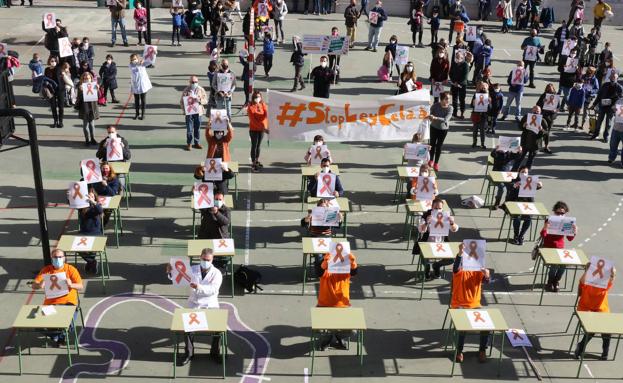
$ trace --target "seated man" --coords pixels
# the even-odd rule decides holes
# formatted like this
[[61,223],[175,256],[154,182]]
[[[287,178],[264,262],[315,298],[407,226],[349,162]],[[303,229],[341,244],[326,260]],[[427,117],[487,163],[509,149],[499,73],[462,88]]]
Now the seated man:
[[[317,197],[317,191],[318,179],[321,174],[327,173],[331,173],[330,164],[331,166],[331,160],[328,158],[323,158],[321,162],[321,172],[316,173],[314,177],[309,179],[307,190],[309,196],[313,197]],[[335,197],[342,197],[344,194],[344,190],[340,181],[339,174],[336,178],[334,194]]]
[[[206,209],[201,209],[201,222],[199,230],[198,238],[203,239],[225,239],[230,238],[229,230],[230,216],[230,209],[224,203],[224,195],[220,192],[214,192],[214,206]],[[227,257],[218,257],[214,265],[220,268],[224,267],[228,260]]]
[[[49,274],[65,273],[68,292],[66,295],[54,298],[45,298],[43,305],[67,305],[78,306],[78,291],[83,289],[82,279],[77,269],[73,266],[65,263],[65,255],[63,251],[59,249],[55,249],[51,253],[52,264],[43,267],[33,281],[31,286],[36,291],[45,287],[44,275]],[[65,333],[56,331],[58,332],[51,332],[47,334],[55,343],[57,347],[66,346]],[[75,324],[72,321],[72,329]],[[74,314],[74,322],[76,317]]]
[[126,139],[117,133],[115,125],[109,125],[107,128],[107,132],[108,134],[106,138],[100,141],[96,155],[97,158],[103,161],[107,161],[107,146],[109,139],[115,136],[121,140],[122,148],[123,161],[129,161],[131,158],[131,154],[129,145]]
[[[222,274],[217,268],[212,266],[213,258],[213,253],[212,249],[206,248],[202,250],[200,264],[191,266],[191,274],[192,280],[190,284],[191,291],[188,300],[188,308],[195,309],[219,309],[218,295],[222,281]],[[180,365],[187,365],[194,356],[193,332],[185,334],[185,356]],[[211,358],[220,364],[222,361],[220,355],[220,336],[213,336],[210,354]],[[171,265],[167,264],[166,269],[169,279],[172,279],[171,270]]]
[[228,167],[226,162],[222,162],[222,173],[223,179],[220,181],[205,181],[204,178],[205,169],[203,165],[200,165],[195,168],[194,178],[201,181],[210,182],[214,184],[214,192],[220,192],[225,195],[228,194],[228,180],[234,178],[235,174],[232,170]]
[[[336,227],[332,226],[316,226],[312,225],[312,210],[308,210],[307,215],[301,219],[301,227],[307,228],[308,235],[312,237],[331,237],[333,233],[333,229],[341,227],[343,220],[343,213],[340,212],[339,217],[339,226]],[[323,256],[319,254],[315,256],[315,261],[314,265],[317,278],[322,275],[324,271],[321,267]],[[317,202],[316,207],[329,207],[329,200],[325,199],[322,199]]]
[[[455,309],[473,309],[481,307],[481,291],[482,283],[489,283],[490,277],[490,273],[488,269],[484,268],[480,271],[464,271],[462,268],[462,254],[465,246],[461,242],[458,253],[455,259],[453,268],[452,293],[450,308]],[[479,356],[479,360],[482,364],[486,361],[486,351],[489,333],[490,332],[484,331],[480,333]],[[465,333],[459,333],[457,346],[456,362],[461,363],[464,359],[463,354],[463,350],[465,339]]]

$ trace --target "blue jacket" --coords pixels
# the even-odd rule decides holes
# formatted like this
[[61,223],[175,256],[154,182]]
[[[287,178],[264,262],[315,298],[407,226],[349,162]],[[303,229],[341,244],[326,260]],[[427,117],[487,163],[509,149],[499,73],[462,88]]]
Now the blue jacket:
[[114,196],[119,194],[120,184],[118,178],[115,178],[109,181],[105,187],[101,182],[93,184],[93,187],[97,194],[103,196]]
[[524,92],[524,85],[528,83],[529,77],[529,75],[528,70],[524,70],[524,77],[523,84],[517,85],[512,84],[512,80],[513,70],[511,70],[507,78],[507,83],[509,86],[509,92],[517,93],[521,93],[520,94]]
[[386,13],[384,9],[380,7],[375,7],[370,10],[370,12],[375,12],[379,14],[379,16],[377,24],[374,24],[370,23],[371,26],[381,28],[379,27],[383,27],[383,22],[388,18]]
[[78,216],[80,228],[80,234],[89,235],[93,235],[98,236],[103,234],[102,225],[100,217],[103,212],[102,206],[98,203],[87,208],[79,210]]
[[583,88],[585,92],[586,97],[592,97],[596,96],[599,89],[599,81],[597,78],[597,76],[593,76],[593,77],[589,79],[588,77],[584,76],[582,77],[584,84]]
[[266,55],[274,55],[274,44],[272,40],[270,39],[264,39],[263,46],[263,54]]
[[440,27],[440,19],[437,15],[437,17],[431,17],[430,20],[431,30],[438,30]]
[[586,94],[582,88],[578,89],[575,86],[571,88],[567,101],[568,106],[571,108],[581,108],[584,104],[586,98]]
[[29,63],[29,65],[28,66],[30,70],[34,72],[38,75],[42,75],[44,71],[42,62],[40,60],[36,60],[32,59]]
[[173,26],[179,27],[182,26],[182,21],[183,19],[182,14],[176,13],[172,13],[172,22]]
[[484,44],[480,50],[480,51],[476,57],[476,60],[477,64],[482,65],[485,67],[489,66],[491,63],[491,58],[493,51],[493,47],[485,45]]

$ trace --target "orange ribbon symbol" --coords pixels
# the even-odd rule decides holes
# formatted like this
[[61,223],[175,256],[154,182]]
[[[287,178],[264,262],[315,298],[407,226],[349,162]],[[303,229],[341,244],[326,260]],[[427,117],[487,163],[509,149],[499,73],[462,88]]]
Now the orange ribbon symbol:
[[80,191],[80,184],[76,183],[73,184],[74,193],[72,197],[74,200],[78,197],[82,199],[84,199],[84,197]]
[[59,284],[58,283],[58,276],[54,275],[51,275],[50,278],[50,290],[53,290],[54,288],[58,288],[56,289],[61,290],[61,288]]
[[443,91],[443,87],[441,83],[435,82],[437,83],[434,83],[435,88],[435,92],[441,92]]
[[479,258],[477,250],[478,247],[477,242],[473,241],[471,241],[469,245],[469,252],[468,256],[471,257],[473,257],[476,261]]
[[425,192],[429,193],[429,187],[428,189],[429,183],[429,179],[427,178],[423,178],[422,183],[422,187],[420,189],[421,193],[422,192],[426,191]]
[[211,173],[216,173],[217,171],[216,167],[215,169],[216,164],[216,160],[212,159],[209,162],[210,168],[209,166],[208,172]]
[[563,250],[563,258],[568,258],[573,259],[573,257],[572,257],[570,252],[567,250]]
[[419,174],[419,169],[416,167],[411,167],[410,170],[410,174],[415,174],[415,175]]
[[188,325],[192,325],[193,323],[197,323],[195,324],[199,325],[201,324],[197,317],[197,313],[190,313],[189,315],[190,321],[189,319]]
[[436,244],[436,252],[441,252],[441,253],[445,252],[443,244],[439,243],[440,244]]
[[147,49],[147,51],[144,58],[146,62],[147,61],[153,61],[156,51],[153,47],[154,46],[149,46]]
[[481,317],[482,313],[478,311],[476,311],[472,314],[474,314],[474,322],[479,322],[479,321],[484,323],[486,322],[484,318]]
[[331,183],[331,177],[329,174],[325,174],[322,178],[322,181],[324,185],[320,190],[320,194],[326,193],[331,194],[332,192],[331,187],[330,189]]
[[208,195],[209,187],[205,184],[201,184],[198,188],[198,190],[200,194],[198,200],[198,205],[200,206],[204,203],[210,205],[211,201]]
[[220,239],[219,242],[218,248],[224,247],[227,248],[227,244],[226,240],[222,239]]
[[549,96],[547,103],[549,105],[554,105],[555,94],[554,96],[553,94]]
[[214,122],[223,123],[222,117],[221,116],[221,112],[217,110],[214,115]]
[[523,71],[520,69],[516,69],[514,73],[514,77],[513,82],[520,82],[522,81]]
[[484,95],[482,94],[480,94],[479,97],[478,105],[484,105]]
[[603,268],[605,267],[605,261],[602,259],[600,259],[597,263],[595,272],[594,270],[592,274],[594,276],[597,274],[599,274],[599,278],[604,278]]
[[322,148],[321,146],[316,146],[315,150],[316,152],[314,156],[314,159],[318,158],[322,158],[321,152]]
[[99,178],[98,177],[97,173],[95,172],[95,168],[96,166],[93,160],[88,160],[85,165],[85,166],[88,170],[87,179],[87,181],[90,181],[92,177],[95,179]]
[[87,240],[89,240],[85,237],[82,237],[79,241],[78,246],[82,245],[87,246]]
[[533,210],[530,204],[524,203],[523,206],[524,210]]
[[322,246],[326,247],[328,245],[324,242],[326,241],[322,238],[317,240],[317,245],[318,247]]
[[121,156],[121,154],[117,149],[119,145],[117,144],[116,140],[112,139],[110,139],[109,142],[109,151],[110,149],[109,157],[117,156]]
[[538,116],[534,114],[530,116],[532,117],[531,118],[530,125],[532,125],[536,127],[537,125],[537,121],[536,121]]
[[432,202],[431,200],[428,200],[424,201],[424,206],[427,210],[428,209],[432,207]]
[[196,112],[195,99],[195,98],[191,96],[188,96],[187,99],[187,113],[191,113],[194,109]]
[[183,261],[179,260],[177,260],[174,265],[175,269],[179,272],[178,273],[175,280],[178,285],[182,279],[183,278],[189,282],[190,283],[191,282],[191,278],[186,272],[186,266]]
[[442,230],[444,226],[443,224],[443,220],[444,216],[442,212],[437,213],[436,222],[434,226],[436,229],[436,227],[440,227]]
[[343,248],[342,244],[339,244],[339,242],[336,246],[335,251],[336,249],[336,254],[334,257],[332,262],[335,263],[336,263],[339,258],[340,262],[344,262],[344,258],[342,254]]
[[95,94],[93,92],[93,84],[91,83],[86,83],[87,91],[87,95],[91,95]]
[[515,328],[511,331],[513,335],[513,340],[522,340],[524,339]]
[[507,172],[506,175],[507,178],[513,179],[513,173],[511,172]]
[[523,190],[528,189],[528,190],[532,190],[532,177],[527,177],[526,180],[526,182],[523,188]]

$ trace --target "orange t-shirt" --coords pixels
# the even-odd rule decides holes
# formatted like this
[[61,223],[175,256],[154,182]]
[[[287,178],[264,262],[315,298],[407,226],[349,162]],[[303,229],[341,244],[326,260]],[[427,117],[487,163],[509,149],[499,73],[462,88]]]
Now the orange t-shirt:
[[481,287],[484,276],[483,272],[479,271],[465,271],[461,270],[453,274],[453,280],[451,304],[451,308],[476,308],[481,306]]
[[606,289],[587,285],[583,283],[579,283],[580,295],[577,307],[577,311],[606,312],[610,312],[609,308],[607,295],[609,290],[613,285],[610,280]]
[[263,131],[268,128],[268,112],[267,105],[263,101],[258,104],[250,104],[247,108],[247,112],[249,119],[249,131]]
[[[350,307],[350,274],[335,274],[328,271],[327,259],[329,254],[325,254],[325,258],[323,261],[321,266],[325,271],[320,280],[318,300],[317,306],[322,307]],[[350,254],[353,256],[351,262],[351,269],[357,268],[357,264],[354,255]]]
[[[45,266],[35,278],[35,282],[42,283],[44,274],[53,274],[62,272],[66,272],[67,279],[74,283],[81,283],[82,281],[81,277],[77,269],[73,266],[65,263],[61,269],[56,269],[51,265]],[[67,304],[78,305],[78,294],[76,289],[69,288],[69,292],[67,295],[55,298],[45,299],[43,305],[62,305]]]

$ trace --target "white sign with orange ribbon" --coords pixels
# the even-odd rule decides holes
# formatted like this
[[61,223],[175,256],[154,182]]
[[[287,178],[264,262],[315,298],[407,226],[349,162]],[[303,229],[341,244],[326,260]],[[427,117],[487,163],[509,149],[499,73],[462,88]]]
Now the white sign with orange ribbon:
[[88,184],[97,183],[102,181],[102,176],[100,166],[99,159],[95,158],[91,158],[89,159],[82,160],[80,164],[83,178]]
[[145,45],[143,53],[143,65],[147,67],[151,65],[155,64],[157,56],[158,50],[157,46],[153,45]]
[[519,136],[515,137],[499,136],[498,139],[498,145],[500,150],[506,152],[518,152],[519,148],[521,144],[521,137]]
[[462,269],[465,271],[479,271],[485,267],[486,245],[486,241],[484,240],[468,239],[463,241],[464,248],[462,255]]
[[332,241],[331,238],[312,238],[312,248],[314,252],[329,252]]
[[465,310],[466,314],[468,318],[471,328],[476,329],[484,329],[482,330],[490,329],[494,329],[495,327],[492,319],[487,311],[483,310]]
[[560,96],[556,94],[546,94],[544,98],[543,106],[543,110],[554,112],[557,110],[560,102]]
[[189,116],[192,115],[196,115],[200,113],[199,107],[200,105],[199,99],[191,95],[187,96],[182,96],[184,107],[184,111],[185,115]]
[[323,144],[324,145],[312,145],[308,151],[310,156],[310,162],[312,165],[316,165],[321,164],[322,159],[326,158],[330,158],[330,152],[328,148],[328,146]]
[[518,174],[517,172],[500,172],[502,173],[502,177],[505,183],[506,182],[510,182],[516,178]]
[[59,272],[61,273],[44,274],[44,291],[46,299],[51,299],[61,297],[67,295],[69,292],[69,288],[67,284],[67,277],[65,272]]
[[538,114],[528,113],[527,116],[526,124],[526,128],[536,134],[538,134],[541,128],[542,119],[542,115]]
[[214,205],[213,184],[210,182],[196,182],[193,187],[193,209],[204,209],[213,207]]
[[336,183],[336,175],[333,173],[319,173],[317,180],[317,189],[316,196],[321,198],[325,197],[334,198],[335,187]]
[[405,167],[405,171],[408,177],[415,177],[419,176],[419,167]]
[[204,311],[196,311],[196,312],[182,313],[182,319],[185,333],[186,332],[205,331],[209,329],[207,318]]
[[576,40],[568,39],[562,43],[561,55],[565,56],[569,56],[570,52],[577,44]]
[[82,236],[78,236],[73,239],[73,241],[71,247],[71,251],[88,251],[92,250],[94,244],[95,238],[95,237]]
[[101,206],[104,209],[108,208],[112,199],[112,197],[106,196],[97,196],[97,201]]
[[82,83],[81,87],[82,91],[83,101],[86,102],[97,102],[98,100],[98,87],[97,82],[93,81],[94,82],[90,82]]
[[432,200],[435,195],[435,177],[430,176],[424,177],[426,176],[418,176],[417,181],[416,199],[421,200]]
[[537,209],[535,204],[534,203],[526,202],[519,202],[518,205],[519,211],[520,209],[521,214],[529,215],[533,215],[538,213],[538,209]]
[[506,331],[506,335],[513,347],[532,347],[531,342],[524,329],[509,329]]
[[219,131],[227,131],[229,123],[229,119],[227,115],[227,111],[224,109],[211,109],[210,114],[210,118],[211,128],[214,132]]
[[224,238],[226,239],[214,239],[213,242],[213,252],[215,255],[222,254],[230,254],[235,252],[234,240],[229,238]]
[[61,37],[63,38],[58,38],[59,54],[60,57],[65,57],[72,56],[73,52],[71,44],[68,37]]
[[408,160],[419,160],[425,162],[429,160],[429,153],[430,147],[429,145],[413,143],[406,143],[404,149],[404,158]]
[[564,235],[569,236],[574,235],[573,225],[575,225],[576,219],[573,217],[569,217],[553,215],[548,217],[547,221],[548,225],[547,233],[554,235]]
[[443,82],[433,82],[432,85],[432,96],[436,98],[440,96],[440,94],[444,92],[444,87]]
[[488,111],[489,101],[489,95],[484,93],[476,93],[474,96],[474,111],[477,112],[486,112]]
[[206,158],[204,165],[204,181],[222,181],[223,177],[222,162],[222,158]]
[[445,211],[435,209],[431,211],[431,219],[428,228],[430,236],[442,236],[444,237],[449,235],[450,222],[448,212],[443,212]]
[[618,123],[623,123],[623,104],[616,104],[615,107],[616,110],[615,115],[615,122]]
[[370,11],[369,14],[369,23],[371,24],[375,24],[375,26],[378,22],[380,15],[378,12]]
[[582,263],[580,258],[576,251],[571,249],[558,249],[556,250],[561,262],[567,264],[580,264]]
[[521,174],[520,177],[519,193],[518,194],[519,197],[524,197],[531,198],[535,197],[537,189],[537,185],[539,181],[539,176],[534,176]]
[[564,72],[567,73],[572,73],[576,72],[577,69],[579,64],[579,60],[578,58],[574,58],[568,57],[566,60],[564,67]]
[[123,161],[123,145],[121,139],[115,135],[107,138],[106,143],[106,157],[107,161]]
[[611,274],[615,264],[611,261],[600,257],[592,256],[590,260],[590,266],[587,271],[584,284],[603,289],[608,289],[608,284],[610,280]]
[[51,29],[56,27],[56,18],[55,14],[51,12],[43,13],[43,17],[44,29]]
[[441,243],[427,242],[425,245],[430,247],[433,255],[436,258],[453,258],[457,255],[452,252],[451,246],[447,243]]
[[350,246],[349,242],[330,242],[330,257],[328,263],[328,269],[329,273],[338,274],[350,274],[351,264],[349,254],[350,256]]
[[524,60],[526,61],[533,62],[537,61],[538,55],[538,50],[539,48],[535,46],[527,46],[524,52]]
[[525,82],[525,68],[521,67],[517,67],[512,71],[511,78],[511,84],[514,85],[523,85]]
[[472,42],[476,40],[476,33],[477,27],[474,25],[467,25],[465,28],[465,41],[470,42]]
[[190,263],[187,258],[171,258],[169,263],[171,268],[171,280],[174,286],[179,287],[189,287],[190,283],[194,281],[193,277]]
[[87,207],[89,206],[88,197],[88,186],[86,181],[78,181],[69,183],[67,192],[67,196],[70,208],[74,208],[78,209]]

